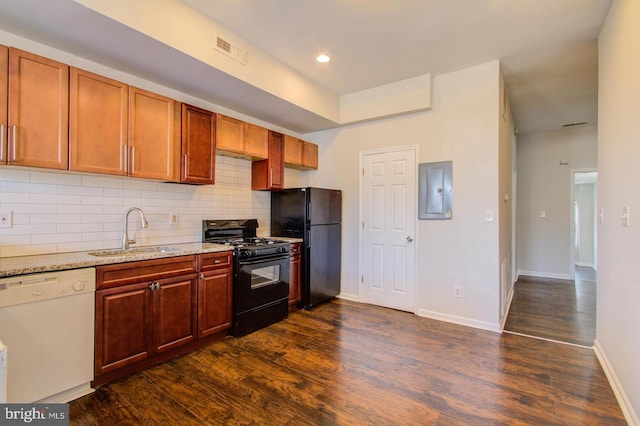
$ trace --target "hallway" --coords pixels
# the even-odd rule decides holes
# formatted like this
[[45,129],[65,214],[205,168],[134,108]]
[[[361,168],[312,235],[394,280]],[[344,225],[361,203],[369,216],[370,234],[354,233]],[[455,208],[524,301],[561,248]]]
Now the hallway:
[[576,267],[576,281],[520,276],[515,285],[514,294],[504,331],[589,347],[593,346],[596,328],[596,273],[592,268]]

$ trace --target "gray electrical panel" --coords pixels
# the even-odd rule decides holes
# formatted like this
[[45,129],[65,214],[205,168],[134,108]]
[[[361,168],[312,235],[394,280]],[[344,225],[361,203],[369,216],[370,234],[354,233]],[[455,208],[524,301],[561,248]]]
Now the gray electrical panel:
[[452,218],[452,161],[441,162],[423,163],[419,164],[419,219],[428,220],[447,220]]

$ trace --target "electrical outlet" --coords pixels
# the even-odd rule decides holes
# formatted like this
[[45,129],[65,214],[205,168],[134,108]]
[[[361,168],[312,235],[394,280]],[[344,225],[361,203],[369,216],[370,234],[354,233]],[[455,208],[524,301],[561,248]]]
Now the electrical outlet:
[[169,224],[173,225],[178,224],[178,214],[176,213],[170,213],[169,216]]
[[0,228],[8,228],[12,227],[12,211],[5,213],[0,213]]
[[462,298],[462,287],[460,286],[454,286],[454,296],[457,298]]

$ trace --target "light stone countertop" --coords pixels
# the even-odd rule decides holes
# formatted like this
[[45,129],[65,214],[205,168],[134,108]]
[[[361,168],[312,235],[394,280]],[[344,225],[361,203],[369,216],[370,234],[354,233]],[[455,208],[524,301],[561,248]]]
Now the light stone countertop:
[[35,273],[56,271],[136,261],[214,252],[231,251],[232,247],[218,244],[204,243],[165,244],[160,246],[179,249],[168,252],[147,252],[129,253],[125,255],[119,255],[99,257],[90,255],[86,252],[75,252],[39,255],[0,258],[0,278]]

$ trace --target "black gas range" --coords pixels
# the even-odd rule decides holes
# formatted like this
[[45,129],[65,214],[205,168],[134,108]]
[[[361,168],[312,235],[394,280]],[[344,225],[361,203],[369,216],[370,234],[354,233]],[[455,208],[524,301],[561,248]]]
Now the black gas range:
[[203,234],[202,241],[232,246],[234,259],[233,306],[233,325],[229,334],[238,337],[250,333],[287,317],[288,311],[289,278],[290,270],[289,243],[281,240],[257,237],[258,219],[246,219],[244,220],[203,220]]

